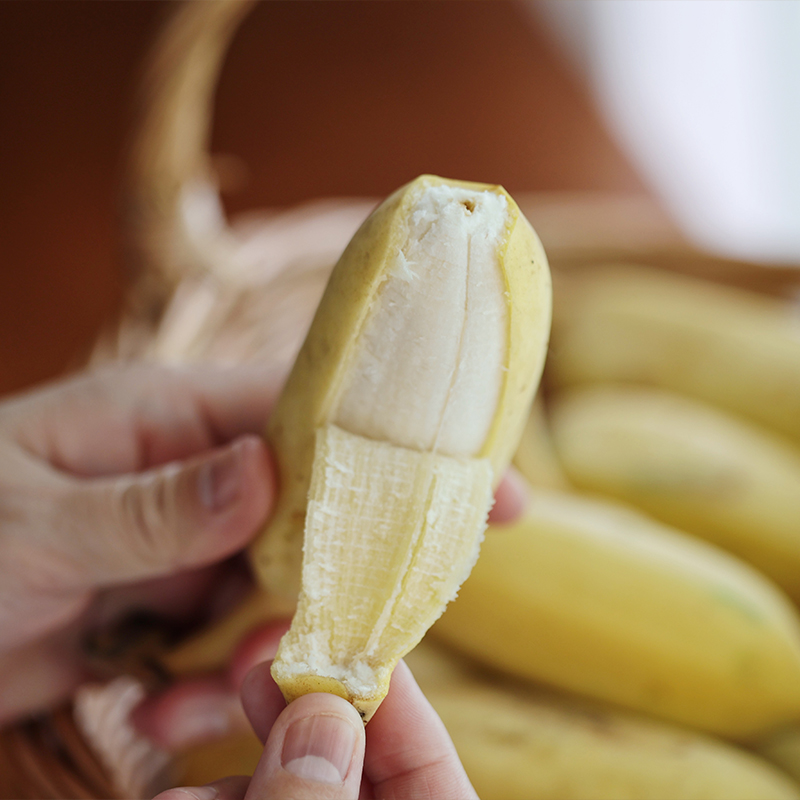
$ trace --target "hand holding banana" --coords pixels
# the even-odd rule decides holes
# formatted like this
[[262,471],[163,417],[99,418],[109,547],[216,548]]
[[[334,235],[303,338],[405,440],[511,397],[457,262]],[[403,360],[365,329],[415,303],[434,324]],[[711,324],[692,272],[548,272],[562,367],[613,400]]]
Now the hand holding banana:
[[[263,587],[224,624],[167,655],[165,663],[179,673],[215,666],[253,623],[292,608],[299,589],[299,608],[273,666],[273,675],[296,711],[320,690],[343,696],[367,719],[376,713],[397,660],[420,640],[474,564],[493,488],[516,446],[542,366],[550,318],[547,264],[535,235],[502,190],[423,177],[396,193],[367,221],[342,256],[269,427],[283,486],[278,512],[249,552]],[[559,492],[534,491],[521,522],[492,531],[472,576],[434,630],[436,636],[496,669],[720,735],[753,741],[777,726],[800,719],[800,634],[794,608],[762,571],[791,591],[796,461],[793,445],[689,399],[619,387],[552,398],[531,417],[515,461],[536,483],[559,487]],[[446,667],[428,691],[451,729],[468,771],[487,797],[510,797],[533,786],[541,798],[582,797],[591,787],[612,797],[708,797],[797,796],[792,783],[736,748],[700,737],[695,761],[668,761],[678,733],[616,720],[615,711],[574,712],[560,699],[510,699],[505,688],[465,679]],[[630,739],[631,749],[603,751],[586,720],[601,712]],[[529,748],[493,749],[498,736],[532,741],[541,734],[562,756],[537,761]],[[674,528],[617,506],[564,492],[568,482],[638,505]],[[579,312],[560,312],[559,336],[572,343],[570,325],[589,326],[591,302]],[[725,478],[744,488],[726,506],[712,495]],[[675,528],[710,539],[750,561],[758,571]],[[560,374],[569,374],[572,349],[555,339]],[[568,784],[560,764],[568,762],[585,768]],[[636,374],[656,376],[663,353]],[[613,359],[606,355],[593,361],[595,371]],[[669,387],[674,366],[657,380]]]

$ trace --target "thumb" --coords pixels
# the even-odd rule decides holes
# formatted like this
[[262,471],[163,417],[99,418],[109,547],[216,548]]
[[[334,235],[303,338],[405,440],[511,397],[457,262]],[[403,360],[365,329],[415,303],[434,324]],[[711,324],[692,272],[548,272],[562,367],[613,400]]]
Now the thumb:
[[255,534],[271,510],[276,491],[273,467],[265,443],[257,436],[247,435],[230,444],[183,462],[176,462],[140,473],[113,478],[91,479],[73,482],[65,494],[63,519],[74,528],[66,538],[70,548],[67,556],[75,560],[78,572],[89,585],[98,586],[140,579],[199,566],[221,560],[242,548]]
[[359,796],[363,766],[365,742],[364,723],[351,704],[341,698],[330,694],[316,693],[303,696],[289,704],[278,717],[268,736],[263,754],[252,778],[247,796],[272,798],[279,800],[301,797],[316,800],[356,800]]

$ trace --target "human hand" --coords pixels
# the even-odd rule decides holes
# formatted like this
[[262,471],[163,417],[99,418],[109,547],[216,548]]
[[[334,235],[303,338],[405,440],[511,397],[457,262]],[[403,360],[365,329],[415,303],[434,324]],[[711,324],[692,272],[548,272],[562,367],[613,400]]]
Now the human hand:
[[[287,707],[269,672],[270,661],[263,661],[248,671],[241,685],[242,704],[256,734],[266,746],[252,778],[237,776],[216,781],[208,786],[175,788],[159,794],[155,800],[250,800],[254,798],[326,800],[392,798],[471,800],[476,797],[444,725],[423,695],[403,661],[395,669],[389,693],[366,728],[352,705],[337,696],[317,693],[300,697]],[[138,724],[154,738],[169,739],[182,702],[192,705],[197,698],[167,694],[147,701],[138,711]],[[274,651],[282,629],[273,627],[260,633],[261,642],[244,649],[234,661],[234,673],[245,662]]]
[[[149,697],[137,708],[133,720],[140,733],[160,749],[169,753],[179,754],[194,746],[249,729],[240,695],[240,687],[247,673],[255,664],[274,658],[281,637],[288,627],[287,621],[283,626],[274,624],[252,631],[232,653],[225,668],[217,672],[194,675],[180,680],[157,694]],[[521,514],[528,491],[522,478],[513,469],[508,472],[497,489],[495,505],[489,515],[491,523],[500,524],[513,521]]]
[[179,617],[197,613],[199,603],[220,580],[219,562],[240,550],[256,534],[272,507],[276,483],[266,446],[260,437],[280,380],[262,368],[197,369],[136,366],[85,374],[0,403],[0,724],[64,699],[88,674],[80,643],[86,633],[135,605]]

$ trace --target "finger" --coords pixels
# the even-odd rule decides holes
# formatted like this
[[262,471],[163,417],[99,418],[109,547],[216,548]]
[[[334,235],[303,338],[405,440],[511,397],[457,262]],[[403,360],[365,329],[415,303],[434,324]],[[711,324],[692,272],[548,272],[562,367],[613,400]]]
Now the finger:
[[246,800],[268,797],[272,800],[285,800],[302,797],[317,800],[356,800],[359,795],[364,755],[364,724],[351,704],[339,697],[329,694],[316,693],[303,696],[294,701],[280,714],[268,736],[262,757],[255,771],[246,796]]
[[275,657],[281,639],[290,626],[291,620],[283,620],[262,625],[246,635],[238,645],[231,658],[229,669],[229,675],[234,686],[240,689],[246,677],[253,668],[265,662],[270,662]]
[[242,704],[246,715],[255,733],[262,742],[266,742],[267,738],[277,719],[286,707],[286,703],[280,690],[270,674],[271,661],[256,665],[250,670],[243,681],[241,689]]
[[60,549],[62,558],[74,567],[76,585],[103,586],[151,577],[201,566],[221,560],[242,548],[258,531],[271,510],[276,491],[274,469],[264,442],[257,436],[245,436],[231,444],[191,460],[120,478],[69,481],[59,501],[59,522],[69,529],[53,537],[52,547]]
[[514,468],[510,467],[506,472],[495,493],[495,502],[489,514],[488,521],[493,524],[500,524],[513,522],[522,514],[529,490],[524,480]]
[[24,448],[63,471],[80,476],[116,475],[142,470],[192,455],[247,433],[261,433],[274,403],[284,376],[260,365],[229,368],[221,368],[205,365],[201,368],[136,365],[88,372],[4,404],[4,424]]
[[250,779],[245,776],[235,776],[219,780],[205,786],[193,787],[181,787],[168,790],[159,794],[154,800],[241,800],[245,797]]
[[230,734],[250,730],[238,694],[222,674],[184,680],[160,694],[146,698],[134,711],[131,718],[135,727],[151,741],[169,752],[178,753],[190,746],[218,739]]
[[398,798],[413,797],[419,800],[439,800],[446,797],[455,800],[477,800],[477,796],[467,777],[444,725],[419,688],[405,663],[400,662],[394,672],[389,693],[366,728],[367,744],[364,774],[372,782],[375,798]]
[[[264,742],[272,725],[286,705],[283,696],[269,673],[269,660],[257,670],[244,688],[245,676],[251,669],[275,655],[280,638],[289,622],[266,626],[248,635],[235,652],[228,672],[185,679],[144,700],[132,714],[132,720],[138,731],[168,752],[178,752],[190,745],[212,740],[238,731],[249,730],[248,718],[252,721],[259,738]],[[247,704],[248,714],[243,708],[243,702]]]

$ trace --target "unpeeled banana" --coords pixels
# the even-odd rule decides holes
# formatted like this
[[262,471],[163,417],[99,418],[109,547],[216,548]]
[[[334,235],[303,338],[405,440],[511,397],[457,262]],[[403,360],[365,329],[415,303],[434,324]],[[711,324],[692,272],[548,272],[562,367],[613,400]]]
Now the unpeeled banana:
[[496,676],[483,675],[429,644],[427,638],[407,658],[415,677],[446,725],[474,788],[484,800],[665,800],[762,800],[800,797],[798,785],[763,760],[735,746],[698,733],[594,703],[584,702],[529,686],[499,681]]
[[631,266],[594,266],[579,275],[563,275],[556,288],[558,301],[554,310],[554,346],[549,363],[549,377],[555,386],[596,381],[623,381],[651,384],[688,394],[741,414],[800,440],[800,316],[790,302],[653,268]]
[[429,634],[492,666],[508,672],[728,737],[749,738],[800,717],[800,623],[786,596],[751,567],[715,547],[656,522],[622,505],[537,489],[519,522],[489,529],[480,560],[455,600]]
[[553,438],[564,468],[573,484],[581,489],[606,494],[641,508],[669,524],[712,541],[749,561],[783,587],[795,599],[800,600],[800,451],[783,438],[735,416],[701,402],[661,390],[629,386],[598,386],[569,392],[556,398],[550,405]]
[[515,451],[542,370],[549,331],[551,302],[548,266],[537,235],[502,188],[422,176],[388,198],[363,224],[339,260],[269,426],[268,435],[280,469],[281,497],[271,524],[250,550],[255,570],[265,587],[293,597],[302,575],[297,613],[273,663],[273,674],[288,701],[310,691],[332,691],[350,700],[367,721],[386,693],[393,665],[422,638],[475,564],[495,486]]

